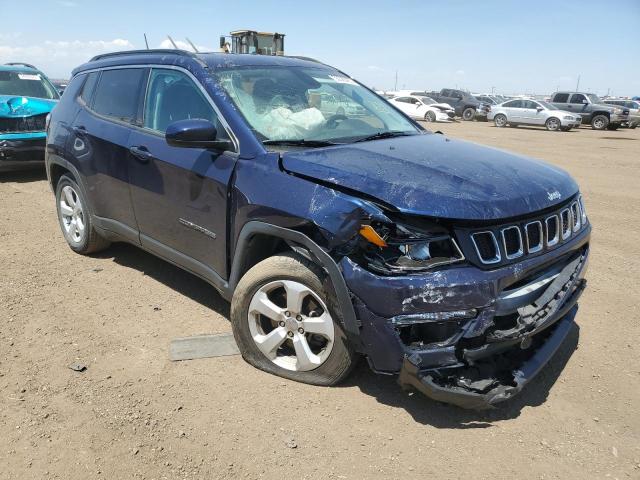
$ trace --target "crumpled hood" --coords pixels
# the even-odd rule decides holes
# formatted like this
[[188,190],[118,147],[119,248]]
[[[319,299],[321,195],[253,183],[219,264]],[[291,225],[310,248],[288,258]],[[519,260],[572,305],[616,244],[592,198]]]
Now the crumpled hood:
[[0,117],[23,117],[36,115],[50,112],[58,102],[57,100],[52,100],[39,98],[10,95],[0,95]]
[[464,141],[454,140],[439,134],[425,134],[325,148],[283,153],[283,166],[287,171],[313,179],[353,190],[377,199],[405,213],[452,219],[481,220],[495,220],[532,213],[564,202],[578,191],[578,186],[565,171],[540,161]]

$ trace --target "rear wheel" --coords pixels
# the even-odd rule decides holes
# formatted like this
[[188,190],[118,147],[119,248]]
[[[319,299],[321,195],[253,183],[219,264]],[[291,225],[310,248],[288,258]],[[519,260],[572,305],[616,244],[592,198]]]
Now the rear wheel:
[[560,120],[559,119],[554,117],[550,117],[545,123],[545,127],[550,131],[556,131],[560,130],[561,124]]
[[591,125],[594,130],[603,130],[607,128],[609,124],[609,119],[607,116],[603,115],[595,115],[591,121]]
[[476,112],[475,108],[469,107],[463,111],[462,116],[463,120],[468,121],[470,121],[474,119]]
[[93,227],[92,221],[87,202],[83,195],[82,191],[74,179],[67,175],[63,175],[58,182],[56,188],[56,203],[59,222],[64,237],[71,249],[80,254],[88,254],[100,251],[108,247],[111,243],[100,236]]
[[424,120],[427,122],[435,122],[436,120],[436,115],[434,112],[430,111],[428,111],[425,115]]
[[241,279],[234,294],[231,306],[231,320],[235,339],[244,359],[253,366],[270,373],[293,380],[316,385],[334,385],[346,377],[356,362],[356,357],[347,340],[341,326],[340,310],[336,308],[331,288],[327,288],[325,275],[315,264],[296,254],[282,254],[267,259],[252,267]]
[[494,118],[494,122],[495,126],[500,128],[506,126],[507,122],[507,117],[503,114],[497,114]]

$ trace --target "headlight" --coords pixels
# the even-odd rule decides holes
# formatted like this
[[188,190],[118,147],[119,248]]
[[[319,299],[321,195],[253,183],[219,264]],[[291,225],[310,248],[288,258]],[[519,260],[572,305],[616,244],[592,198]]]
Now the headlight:
[[568,116],[564,116],[563,119],[568,120],[574,120],[574,117],[572,116],[566,115]]
[[371,269],[383,273],[405,273],[422,271],[439,266],[455,263],[464,260],[464,256],[455,241],[446,230],[438,226],[430,228],[411,227],[399,224],[389,225],[363,225],[359,233],[366,241],[362,247],[364,258]]
[[623,113],[623,109],[619,108],[615,108],[614,111],[615,114],[621,114]]

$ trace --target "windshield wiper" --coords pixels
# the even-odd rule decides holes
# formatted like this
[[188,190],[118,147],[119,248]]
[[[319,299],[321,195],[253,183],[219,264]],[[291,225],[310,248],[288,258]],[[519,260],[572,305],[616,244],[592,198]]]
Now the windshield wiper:
[[416,134],[402,131],[386,131],[384,132],[379,132],[375,134],[358,139],[353,143],[363,142],[373,140],[383,139],[396,137],[403,136],[411,136]]
[[275,139],[269,139],[262,142],[265,145],[272,145],[295,146],[320,147],[338,145],[342,145],[339,143],[323,140],[316,140],[294,139],[283,139],[279,140]]

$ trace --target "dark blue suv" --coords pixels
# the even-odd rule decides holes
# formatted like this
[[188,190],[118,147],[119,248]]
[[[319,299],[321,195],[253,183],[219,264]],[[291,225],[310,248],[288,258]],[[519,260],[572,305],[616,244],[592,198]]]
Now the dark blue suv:
[[88,255],[118,241],[130,242],[206,280],[231,302],[231,320],[235,338],[245,360],[260,369],[286,378],[318,385],[333,385],[345,378],[359,356],[365,356],[374,372],[397,375],[403,388],[414,388],[435,399],[470,408],[484,408],[513,396],[543,367],[572,331],[589,251],[590,226],[577,185],[564,171],[544,163],[429,132],[345,73],[320,63],[296,58],[149,50],[102,55],[77,68],[62,100],[52,114],[47,137],[46,165],[64,237],[75,252]]

